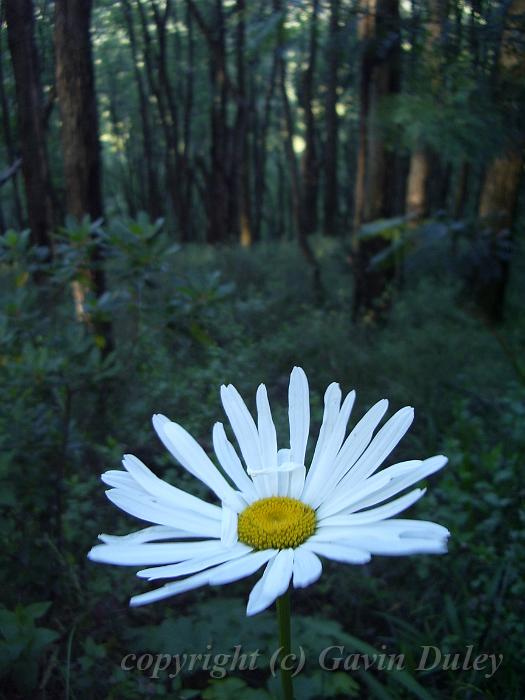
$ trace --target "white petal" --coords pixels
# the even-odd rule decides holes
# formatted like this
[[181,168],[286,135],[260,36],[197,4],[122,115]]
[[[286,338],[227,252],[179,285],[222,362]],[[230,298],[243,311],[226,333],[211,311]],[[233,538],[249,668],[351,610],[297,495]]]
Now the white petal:
[[154,416],[153,420],[156,431],[164,444],[181,465],[210,488],[223,501],[230,503],[235,497],[235,493],[195,439],[180,425],[170,421],[164,417]]
[[351,391],[348,395],[343,403],[341,410],[337,412],[336,418],[332,425],[325,430],[326,438],[323,436],[323,448],[319,450],[317,460],[315,460],[315,455],[308,474],[309,480],[305,488],[302,498],[307,502],[316,495],[320,488],[324,487],[334,470],[334,465],[337,455],[341,448],[346,430],[347,425],[355,399],[355,391]]
[[293,570],[294,550],[292,549],[280,550],[276,557],[270,561],[261,579],[252,591],[248,602],[247,611],[248,616],[256,614],[266,609],[280,596],[288,589]]
[[220,521],[209,519],[197,513],[193,513],[187,510],[171,508],[162,504],[147,494],[139,495],[130,495],[119,489],[113,489],[106,492],[107,498],[112,501],[115,505],[131,515],[146,521],[179,529],[185,529],[188,535],[194,535],[212,537],[220,537]]
[[[371,487],[377,482],[377,488],[373,489],[369,488],[370,495],[359,500],[354,500],[349,505],[349,510],[354,511],[373,506],[385,500],[411,486],[415,483],[429,476],[445,466],[448,460],[443,456],[437,456],[425,460],[413,468],[409,469],[401,469],[399,474],[395,472],[396,467],[403,467],[411,462],[401,463],[388,468],[368,479],[366,483]],[[392,476],[386,484],[380,479],[390,473]]]
[[177,594],[192,590],[207,583],[208,572],[206,571],[194,575],[180,581],[168,584],[158,589],[142,594],[135,596],[130,599],[130,606],[134,607],[158,601]]
[[389,534],[393,533],[399,537],[409,537],[437,539],[442,539],[450,537],[450,532],[443,526],[435,522],[418,520],[394,518],[394,519],[385,520],[375,524],[359,526],[355,526],[355,532],[361,536],[362,532],[372,535],[388,532]]
[[221,386],[221,397],[224,409],[227,415],[237,440],[246,464],[249,469],[258,470],[262,469],[264,465],[262,464],[259,443],[259,435],[255,423],[242,398],[233,386]]
[[278,464],[279,466],[283,464],[283,463],[290,462],[290,449],[286,448],[282,448],[278,450],[277,458],[278,456]]
[[418,500],[425,494],[426,489],[415,489],[409,493],[382,506],[361,512],[355,513],[348,515],[339,515],[333,516],[319,520],[318,525],[318,530],[324,527],[349,527],[357,525],[372,523],[381,520],[392,517],[409,507]]
[[294,550],[293,577],[293,586],[296,588],[304,588],[316,581],[320,576],[322,572],[322,565],[317,555],[301,546]]
[[277,554],[277,550],[271,549],[260,551],[250,553],[240,559],[228,563],[211,571],[209,581],[210,585],[217,585],[229,583],[246,577],[254,573],[270,559]]
[[337,561],[345,563],[362,564],[367,563],[371,558],[370,553],[364,548],[360,549],[356,547],[346,546],[338,543],[316,542],[309,540],[301,546],[302,547],[319,555]]
[[139,566],[174,563],[196,557],[210,556],[224,550],[218,541],[202,541],[168,543],[128,544],[124,545],[118,544],[104,544],[93,547],[87,557],[93,561],[120,565]]
[[[446,539],[436,539],[422,538],[420,539],[413,537],[406,538],[386,537],[377,538],[367,537],[366,542],[366,548],[372,555],[411,555],[423,553],[434,554],[442,554],[447,552],[447,544]],[[350,546],[358,546],[359,539],[357,537],[344,541]]]
[[221,543],[223,546],[230,547],[236,544],[238,538],[237,533],[237,526],[238,518],[236,512],[226,506],[223,506],[222,511],[223,515],[221,525]]
[[413,421],[414,411],[412,407],[405,407],[392,416],[376,435],[369,446],[360,458],[349,471],[340,483],[341,488],[352,488],[373,474],[386,458],[394,449],[405,434]]
[[302,465],[297,465],[295,469],[294,469],[289,472],[289,476],[288,493],[290,498],[300,499],[302,493],[304,488],[305,479],[306,473],[306,468]]
[[221,510],[218,506],[207,503],[200,499],[190,494],[167,483],[156,476],[139,459],[129,454],[124,456],[123,461],[123,465],[128,472],[132,477],[144,490],[160,500],[164,503],[177,508],[181,508],[196,512],[206,517],[219,520],[221,517]]
[[341,390],[338,384],[334,382],[327,387],[324,398],[324,406],[323,419],[311,464],[309,472],[309,479],[315,472],[318,462],[329,439],[336,421],[339,414],[340,406],[342,395]]
[[112,543],[117,544],[136,543],[134,544],[163,540],[169,539],[188,538],[188,533],[183,530],[161,525],[148,527],[122,536],[116,535],[100,534],[99,539],[103,542],[108,544]]
[[101,480],[109,486],[125,490],[129,493],[135,495],[144,493],[143,487],[138,484],[128,472],[121,470],[110,470],[101,474]]
[[257,391],[256,398],[258,417],[258,429],[260,444],[260,450],[263,468],[268,469],[277,469],[277,443],[276,432],[272,417],[266,389],[264,385],[260,385]]
[[290,461],[304,464],[309,431],[310,417],[309,395],[307,378],[302,368],[294,367],[290,376],[289,393],[289,415],[290,437],[290,451],[291,449]]
[[215,423],[213,430],[213,440],[214,450],[220,463],[224,470],[238,488],[249,501],[254,500],[258,497],[251,479],[247,474],[233,446],[228,440],[222,423]]
[[380,500],[375,500],[375,493],[381,493],[383,489],[388,489],[390,484],[394,483],[397,477],[401,478],[408,474],[414,474],[423,463],[419,460],[412,460],[396,464],[370,477],[360,484],[358,488],[348,490],[338,486],[337,491],[324,501],[317,511],[319,519],[340,513],[347,513],[359,510],[370,505],[374,505]]
[[444,553],[446,549],[446,541],[449,533],[446,529],[435,523],[413,520],[391,519],[365,525],[360,525],[352,527],[330,527],[322,528],[309,539],[308,543],[331,542],[348,547],[364,548],[372,554],[394,555],[403,554],[430,553]]
[[308,502],[313,508],[317,508],[324,500],[330,497],[338,483],[359,458],[370,442],[374,431],[388,408],[388,401],[384,399],[375,404],[356,425],[344,442],[334,462],[331,472],[327,477],[324,484],[320,484],[316,492],[310,493]]
[[244,556],[252,550],[247,546],[239,543],[235,546],[208,557],[193,558],[179,563],[145,569],[137,572],[137,576],[151,580],[155,580],[163,578],[175,578],[179,576],[192,574],[240,557]]

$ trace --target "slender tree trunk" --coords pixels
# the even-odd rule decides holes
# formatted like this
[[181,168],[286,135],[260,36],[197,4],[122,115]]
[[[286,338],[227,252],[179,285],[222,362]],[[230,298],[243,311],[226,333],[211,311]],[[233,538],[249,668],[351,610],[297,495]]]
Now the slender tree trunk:
[[[282,101],[285,129],[285,152],[288,164],[290,181],[292,208],[291,207],[293,225],[299,246],[313,273],[313,289],[318,301],[322,300],[323,292],[319,266],[309,243],[307,233],[307,226],[302,206],[303,201],[302,186],[298,164],[293,146],[293,139],[295,131],[292,110],[287,90],[286,60],[284,54],[284,26],[285,16],[283,12],[280,23],[278,34],[278,78]],[[281,0],[274,0],[274,10],[281,12]]]
[[[278,64],[278,46],[276,45],[274,52],[271,71],[265,96],[263,111],[260,124],[255,113],[254,144],[254,215],[253,219],[254,231],[255,240],[260,240],[265,209],[265,201],[267,188],[266,183],[267,140],[272,114],[272,107],[275,90]],[[257,86],[252,78],[252,91],[256,90]]]
[[250,175],[248,155],[248,141],[247,137],[248,125],[248,101],[246,89],[245,64],[245,19],[246,7],[245,0],[237,0],[236,4],[237,22],[236,51],[237,73],[237,113],[235,127],[235,152],[234,156],[235,162],[234,175],[237,181],[236,188],[238,199],[237,208],[239,219],[240,244],[244,247],[249,247],[252,243],[251,201],[250,192]]
[[315,231],[317,226],[318,165],[315,122],[313,108],[314,84],[317,56],[317,27],[319,4],[318,0],[313,0],[310,24],[309,53],[309,61],[303,77],[302,104],[304,112],[305,130],[305,148],[302,163],[302,201],[301,206],[303,221],[304,235],[306,236]]
[[340,0],[331,0],[330,5],[329,38],[327,50],[328,54],[327,89],[325,106],[326,134],[324,165],[324,205],[323,228],[325,235],[334,235],[338,229],[338,118],[336,109],[337,97],[339,54],[339,20]]
[[406,198],[406,214],[412,217],[415,223],[428,214],[427,186],[427,180],[430,172],[428,153],[424,147],[420,147],[412,152],[409,169]]
[[400,36],[398,0],[362,0],[359,33],[362,43],[362,53],[360,83],[360,113],[356,179],[354,195],[354,218],[353,261],[355,278],[353,308],[354,318],[375,306],[380,308],[385,306],[384,295],[394,273],[389,269],[371,269],[370,264],[373,257],[389,243],[378,237],[359,242],[356,236],[362,224],[377,219],[393,215],[396,205],[394,196],[396,167],[395,156],[386,151],[379,118],[381,104],[385,98],[398,92],[400,87]]
[[55,44],[56,56],[56,82],[62,122],[62,134],[67,212],[79,220],[87,214],[93,219],[99,219],[103,213],[101,182],[101,165],[96,102],[91,50],[90,23],[92,0],[56,0]]
[[[508,251],[501,252],[501,243],[506,241],[511,247],[512,243],[512,230],[518,201],[519,187],[523,177],[525,137],[522,119],[519,128],[511,134],[501,153],[497,154],[489,164],[485,173],[479,205],[479,215],[491,239],[492,254],[499,273],[489,279],[482,276],[477,285],[477,300],[491,322],[499,322],[503,319],[505,298],[510,274],[511,261]],[[517,91],[525,78],[525,65],[522,57],[515,49],[516,44],[523,46],[525,35],[523,20],[525,14],[525,0],[513,0],[509,3],[499,58],[499,81],[498,90],[503,100],[508,99]],[[514,104],[509,104],[509,110],[517,109]]]
[[[430,201],[436,202],[438,206],[442,206],[446,199],[446,193],[443,189],[446,177],[437,154],[431,152],[427,145],[422,140],[415,147],[411,155],[407,185],[405,212],[412,217],[415,224],[429,213]],[[434,74],[433,85],[436,92],[440,89],[442,63],[440,53],[440,44],[443,38],[443,29],[446,22],[448,13],[447,0],[428,0],[428,21],[425,26],[426,36],[423,52],[423,62],[432,67]],[[435,185],[432,189],[434,197],[430,197],[429,176],[432,171]],[[438,182],[437,173],[442,174]]]
[[[88,0],[55,0],[55,44],[57,93],[61,115],[66,211],[80,222],[87,214],[93,221],[103,216],[103,207],[101,183],[101,159],[98,132],[98,119],[91,48],[90,25],[92,2]],[[96,297],[101,297],[106,288],[101,248],[94,243],[90,274],[93,291]],[[95,332],[103,339],[105,352],[112,348],[111,329],[109,322],[100,322],[95,325]],[[78,288],[77,293],[83,294],[85,290]]]
[[150,216],[155,219],[161,214],[160,197],[154,164],[153,143],[147,94],[142,73],[139,67],[139,58],[131,4],[128,0],[122,0],[121,6],[126,23],[132,56],[134,78],[137,86],[144,158],[144,168],[147,196],[147,210]]
[[[11,129],[10,113],[8,99],[5,90],[5,82],[3,66],[3,50],[0,45],[0,100],[3,130],[4,140],[9,163],[12,164],[17,161],[17,153]],[[15,219],[14,224],[20,230],[23,226],[23,222],[22,207],[19,188],[18,178],[15,172],[12,178],[14,213]]]
[[149,87],[155,98],[158,113],[165,143],[164,152],[164,161],[167,197],[166,198],[177,218],[179,214],[179,207],[177,171],[177,141],[169,111],[165,90],[165,84],[160,81],[159,56],[156,51],[156,45],[152,38],[150,31],[150,19],[147,14],[146,5],[138,0],[136,0],[136,6],[138,10],[144,46],[143,55]]
[[[22,160],[22,172],[26,194],[27,215],[33,243],[42,246],[46,246],[52,253],[52,243],[50,235],[54,222],[50,176],[45,134],[44,116],[38,59],[34,36],[34,14],[32,0],[5,0],[4,4],[8,30],[8,40],[14,72],[17,105],[19,141]],[[7,119],[3,129],[8,128]]]
[[183,160],[185,164],[185,171],[186,175],[184,183],[183,205],[186,213],[186,224],[183,230],[187,242],[193,238],[194,221],[191,215],[192,209],[194,178],[193,169],[190,165],[192,157],[193,135],[192,127],[194,98],[195,63],[195,45],[192,13],[187,1],[186,4],[187,48],[187,72],[185,84],[184,99],[183,128],[184,141]]
[[197,25],[207,41],[209,49],[209,72],[211,99],[210,114],[210,162],[206,177],[207,181],[207,199],[206,204],[208,223],[207,242],[214,243],[225,241],[232,230],[237,230],[236,201],[235,183],[230,178],[232,171],[230,132],[227,119],[228,97],[232,87],[228,76],[226,57],[226,34],[224,10],[222,0],[214,0],[213,28],[207,24],[194,0],[188,0],[189,6]]

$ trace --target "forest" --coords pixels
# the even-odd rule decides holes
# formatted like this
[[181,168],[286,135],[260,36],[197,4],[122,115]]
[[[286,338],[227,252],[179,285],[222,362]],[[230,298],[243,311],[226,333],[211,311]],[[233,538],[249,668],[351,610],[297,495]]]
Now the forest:
[[[0,539],[0,698],[132,700],[151,697],[264,700],[373,698],[378,700],[521,699],[525,691],[522,656],[525,631],[525,309],[525,0],[0,0]],[[225,547],[231,512],[227,496],[240,479],[259,494],[304,505],[291,486],[301,464],[306,493],[333,485],[336,504],[360,468],[370,483],[434,455],[447,455],[444,471],[421,471],[425,496],[400,516],[448,528],[448,552],[435,557],[428,541],[398,557],[369,538],[366,561],[340,557],[360,530],[323,560],[320,580],[302,588],[299,567],[263,611],[251,616],[250,607],[282,552],[308,563],[305,582],[320,560],[306,546],[320,538],[323,507],[347,523],[373,520],[370,499],[356,500],[363,512],[306,504],[316,524],[300,545],[266,545],[281,550],[264,571],[221,585],[194,586],[152,605],[130,606],[130,597],[147,597],[153,584],[133,575],[143,563],[192,574],[192,559],[137,560],[168,547],[201,546],[188,522],[221,511],[218,542]],[[385,423],[337,477],[346,444],[361,434],[382,398],[390,401]],[[294,678],[272,666],[280,629],[282,650],[305,656]],[[407,411],[413,405],[416,420],[394,453],[380,446]],[[186,535],[183,543],[151,544],[142,528],[152,525]],[[254,504],[236,491],[239,547],[253,546],[241,530]],[[332,410],[330,402],[355,389],[357,396],[347,430],[334,437],[350,398]],[[163,414],[190,433],[173,447],[157,414]],[[303,455],[298,458],[294,422],[307,402]],[[268,491],[267,461],[275,458],[276,485],[285,473],[289,491]],[[113,551],[137,566],[111,566],[96,552]],[[153,488],[139,510],[117,505]],[[167,514],[167,496],[193,505]],[[241,649],[254,664],[225,664]],[[291,646],[282,625],[291,599]],[[382,454],[373,477],[362,460]],[[326,455],[326,485],[315,472]],[[197,465],[214,463],[208,482]],[[238,389],[248,408],[236,402],[230,384]],[[194,653],[199,662],[173,665]],[[403,664],[380,662],[400,654]],[[94,550],[100,532],[109,536]],[[398,502],[416,503],[407,493]]]

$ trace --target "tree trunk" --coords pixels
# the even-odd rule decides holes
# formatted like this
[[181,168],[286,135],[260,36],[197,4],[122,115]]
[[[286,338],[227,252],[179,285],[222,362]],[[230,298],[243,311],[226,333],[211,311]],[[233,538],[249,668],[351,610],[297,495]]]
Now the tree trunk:
[[[277,71],[282,101],[285,131],[284,145],[289,171],[292,206],[291,210],[293,226],[299,246],[313,272],[313,285],[314,293],[318,301],[322,300],[323,292],[319,265],[309,243],[307,233],[307,226],[304,212],[302,208],[303,201],[302,190],[303,185],[301,181],[299,169],[293,146],[294,128],[294,121],[290,102],[287,90],[286,59],[284,53],[284,33],[285,11],[281,16],[278,33],[278,64]],[[274,0],[274,9],[278,12],[282,12],[281,0]]]
[[206,176],[208,232],[207,239],[210,243],[223,242],[237,225],[238,221],[233,215],[236,209],[237,198],[234,183],[230,180],[231,170],[231,155],[230,132],[227,119],[228,96],[232,87],[227,73],[225,20],[222,0],[215,0],[213,28],[207,24],[194,0],[188,0],[190,10],[200,30],[206,39],[209,47],[209,73],[211,100],[210,113],[210,161]]
[[[441,180],[446,177],[436,154],[431,152],[421,139],[416,145],[411,155],[407,185],[405,208],[406,214],[412,217],[415,224],[429,213],[431,198],[439,207],[444,205],[444,184]],[[437,92],[441,78],[440,57],[440,49],[439,45],[443,37],[443,28],[446,21],[448,12],[446,0],[428,0],[428,21],[425,26],[426,36],[422,59],[427,65],[431,64],[435,75],[433,82],[434,87]],[[433,172],[433,182],[437,184],[437,190],[434,186],[434,198],[430,197],[428,182],[430,172]],[[438,172],[444,176],[440,179],[436,177]]]
[[238,198],[237,209],[239,220],[238,226],[241,246],[249,247],[252,243],[251,203],[250,196],[250,178],[247,135],[248,125],[248,108],[245,73],[245,19],[246,7],[245,0],[237,0],[236,4],[237,22],[236,51],[237,73],[237,111],[235,127],[235,138],[234,171],[233,175],[236,179],[236,189]]
[[428,214],[428,203],[426,194],[427,190],[427,180],[429,173],[429,162],[427,150],[422,147],[413,151],[411,156],[410,163],[407,186],[406,203],[406,214],[412,217],[415,223]]
[[192,123],[193,117],[195,66],[195,47],[192,12],[186,0],[187,51],[187,70],[184,94],[183,129],[184,144],[183,157],[186,176],[183,185],[183,205],[186,216],[185,226],[183,228],[183,241],[192,240],[195,223],[191,215],[192,209],[194,182],[194,176],[193,167],[190,167],[193,139]]
[[302,164],[302,211],[304,235],[308,235],[317,229],[318,163],[316,141],[315,121],[313,109],[314,85],[317,55],[317,25],[319,4],[318,0],[313,0],[312,13],[310,24],[309,53],[309,61],[303,77],[302,104],[304,112],[305,130],[305,147]]
[[[276,83],[278,64],[278,44],[275,46],[271,70],[265,96],[264,105],[260,122],[256,111],[254,115],[254,131],[253,135],[254,151],[254,215],[253,219],[254,237],[258,241],[261,237],[263,219],[265,210],[266,184],[267,140],[272,113],[272,106]],[[252,76],[251,90],[253,94],[257,87]],[[280,161],[278,161],[278,168],[280,168]],[[255,101],[252,96],[252,103]]]
[[353,261],[355,278],[353,308],[353,318],[375,307],[385,307],[384,296],[393,275],[392,269],[371,269],[370,264],[373,257],[389,244],[379,237],[359,241],[356,235],[364,223],[380,218],[392,216],[395,211],[395,156],[386,150],[379,118],[381,104],[385,98],[398,92],[400,87],[400,36],[398,0],[362,0],[360,7],[362,13],[359,24],[359,33],[362,43],[362,53],[360,83],[360,113],[356,179],[354,194],[354,250]]
[[147,211],[154,220],[161,215],[160,198],[154,162],[153,145],[148,98],[142,73],[139,66],[139,59],[132,10],[129,0],[122,0],[121,4],[128,32],[132,57],[133,71],[138,93],[140,121],[141,125],[144,160],[144,171],[146,184],[147,202]]
[[[11,127],[9,104],[7,95],[5,89],[5,81],[3,67],[3,54],[2,47],[0,47],[0,100],[4,140],[8,159],[10,164],[16,162],[17,158],[17,150],[13,138]],[[18,179],[15,172],[12,179],[14,212],[14,225],[19,229],[23,229],[23,224],[22,207],[19,188]],[[2,227],[5,228],[5,222]]]
[[338,229],[338,118],[336,110],[337,99],[339,44],[339,18],[340,0],[331,0],[330,7],[329,33],[327,50],[328,54],[327,89],[325,108],[326,132],[324,163],[324,205],[323,230],[325,235],[334,235]]
[[[60,108],[64,167],[65,201],[67,213],[80,222],[87,214],[93,221],[103,216],[101,181],[101,160],[98,133],[98,119],[91,48],[90,27],[92,0],[55,0],[55,46],[57,94]],[[101,250],[95,242],[91,259],[90,282],[95,295],[98,299],[106,290]],[[110,323],[105,322],[95,324],[95,332],[103,340],[105,352],[112,348]],[[83,294],[86,290],[79,289],[77,293]]]
[[[523,176],[525,136],[523,129],[523,123],[520,119],[520,125],[513,133],[511,129],[503,151],[495,156],[486,169],[479,205],[479,216],[487,227],[493,259],[498,268],[497,275],[482,275],[478,282],[476,291],[477,301],[491,322],[498,323],[503,319],[505,298],[510,272],[510,262],[509,251],[504,249],[501,255],[501,243],[506,241],[512,246],[512,230],[517,206],[520,182]],[[523,82],[525,75],[525,66],[522,55],[515,50],[516,45],[522,46],[525,35],[523,20],[525,13],[525,0],[512,0],[508,8],[499,59],[499,91],[503,99],[509,100],[508,110],[513,110],[517,107],[510,98]]]
[[99,219],[103,213],[101,186],[101,165],[96,102],[90,38],[90,23],[92,0],[56,0],[55,44],[56,56],[56,83],[62,123],[62,134],[66,204],[68,213],[80,221],[87,214],[93,219]]
[[4,4],[8,30],[8,41],[14,70],[18,120],[18,132],[22,162],[22,172],[26,194],[28,220],[33,243],[42,246],[46,246],[52,253],[52,242],[50,236],[54,221],[50,176],[46,146],[43,105],[37,52],[34,37],[34,16],[32,0],[5,0]]

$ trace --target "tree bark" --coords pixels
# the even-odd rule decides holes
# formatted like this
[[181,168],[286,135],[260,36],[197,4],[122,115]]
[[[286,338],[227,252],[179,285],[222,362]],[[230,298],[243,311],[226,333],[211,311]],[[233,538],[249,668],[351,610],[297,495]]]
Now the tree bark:
[[56,83],[62,123],[62,134],[66,204],[68,213],[80,221],[87,214],[93,219],[99,219],[103,213],[101,182],[101,164],[98,125],[90,34],[90,24],[92,0],[56,0],[55,40],[56,60]]
[[[446,174],[443,170],[440,160],[436,154],[431,152],[422,138],[412,152],[410,161],[405,206],[405,213],[412,217],[413,223],[417,223],[429,213],[431,198],[438,206],[442,206],[446,199],[445,182]],[[439,89],[441,78],[440,44],[443,37],[443,29],[448,15],[447,0],[428,0],[428,20],[425,27],[426,34],[425,43],[422,53],[422,61],[434,71],[433,85],[436,93]],[[432,188],[434,197],[430,198],[429,185],[429,173],[433,171],[433,182],[437,185]],[[438,172],[441,177],[437,177]]]
[[150,112],[148,102],[148,97],[142,73],[139,66],[139,58],[131,4],[129,0],[122,0],[121,4],[127,28],[132,58],[134,76],[138,91],[140,120],[142,133],[142,141],[144,157],[144,171],[147,195],[147,210],[150,216],[155,219],[161,214],[160,197],[156,173],[154,165],[153,142],[151,128]]
[[362,54],[360,74],[360,112],[356,178],[354,194],[354,218],[353,261],[355,277],[353,307],[353,318],[375,307],[385,307],[384,296],[394,273],[389,269],[371,269],[370,264],[373,257],[389,243],[378,237],[360,241],[356,238],[362,224],[380,218],[392,216],[395,212],[395,156],[386,150],[379,117],[380,108],[385,98],[398,92],[400,88],[400,36],[398,0],[362,0],[360,6],[359,36],[362,42]]
[[231,218],[235,208],[232,203],[237,201],[234,184],[230,179],[231,169],[231,136],[227,119],[228,97],[232,89],[227,70],[226,53],[226,34],[224,10],[222,0],[214,0],[214,12],[213,27],[208,25],[194,0],[188,0],[189,6],[197,25],[207,41],[209,49],[209,76],[211,97],[210,116],[210,159],[209,168],[206,173],[206,187],[207,193],[206,204],[208,223],[207,241],[211,243],[224,242],[233,229],[237,229],[237,221]]
[[[5,83],[3,65],[3,51],[0,46],[0,100],[4,140],[7,154],[10,163],[17,161],[17,152],[12,133],[8,98],[5,89]],[[13,193],[14,215],[15,219],[14,224],[19,229],[23,228],[23,224],[22,207],[20,195],[18,179],[15,172],[12,181]]]
[[[302,206],[303,202],[303,184],[301,180],[298,164],[293,145],[294,130],[294,122],[292,110],[287,90],[287,67],[284,52],[284,32],[285,10],[281,17],[278,32],[277,70],[282,102],[285,130],[284,147],[289,170],[292,205],[292,220],[299,247],[311,269],[313,274],[313,289],[318,301],[322,301],[323,291],[319,265],[310,245],[307,234],[307,224]],[[274,11],[282,12],[281,0],[274,0]]]
[[[502,241],[506,241],[512,250],[512,230],[518,201],[519,187],[523,177],[525,137],[523,117],[519,118],[516,130],[509,129],[509,136],[501,152],[495,156],[486,169],[479,205],[479,216],[486,228],[494,261],[498,268],[497,275],[491,275],[488,280],[485,276],[478,280],[476,293],[478,302],[490,321],[496,323],[503,320],[505,299],[510,273],[510,255],[508,250],[502,256],[499,252]],[[503,100],[512,96],[523,82],[525,75],[525,66],[522,55],[516,51],[516,45],[523,47],[525,36],[523,17],[525,13],[525,0],[513,0],[509,3],[499,56],[499,80],[498,91]],[[516,105],[509,99],[508,110],[516,110]]]
[[248,108],[245,71],[245,21],[246,5],[245,0],[237,0],[236,4],[237,24],[236,47],[237,79],[237,111],[234,135],[235,133],[234,176],[236,180],[236,189],[238,200],[237,204],[239,236],[241,246],[248,247],[252,244],[253,235],[252,228],[250,186],[250,174],[248,156],[248,141],[247,137],[248,125]]
[[4,4],[8,31],[8,40],[14,72],[17,106],[20,152],[22,159],[22,172],[26,194],[27,215],[33,243],[47,248],[52,254],[52,241],[50,235],[54,222],[50,176],[45,133],[44,116],[38,59],[34,36],[34,14],[32,0],[5,0]]
[[308,235],[316,230],[317,226],[318,163],[316,140],[315,119],[313,109],[314,85],[317,57],[317,27],[319,4],[319,0],[313,0],[312,7],[312,14],[310,22],[309,55],[308,65],[303,75],[302,104],[304,112],[305,132],[305,148],[302,161],[302,200],[301,207],[302,211],[304,235]]
[[325,235],[334,235],[338,229],[338,118],[336,109],[337,101],[338,70],[339,60],[339,20],[340,0],[330,0],[330,13],[328,42],[327,90],[325,106],[326,136],[324,162],[324,205],[323,230]]
[[[87,214],[93,221],[103,217],[103,205],[101,183],[101,159],[98,132],[98,119],[91,46],[90,27],[92,0],[55,0],[55,49],[57,94],[60,108],[64,167],[64,177],[66,208],[68,214],[80,222]],[[91,286],[96,297],[102,296],[106,288],[101,248],[94,242],[89,273]],[[112,348],[111,329],[109,322],[96,323],[95,332],[104,340],[104,351]],[[88,290],[80,289],[81,294]]]

